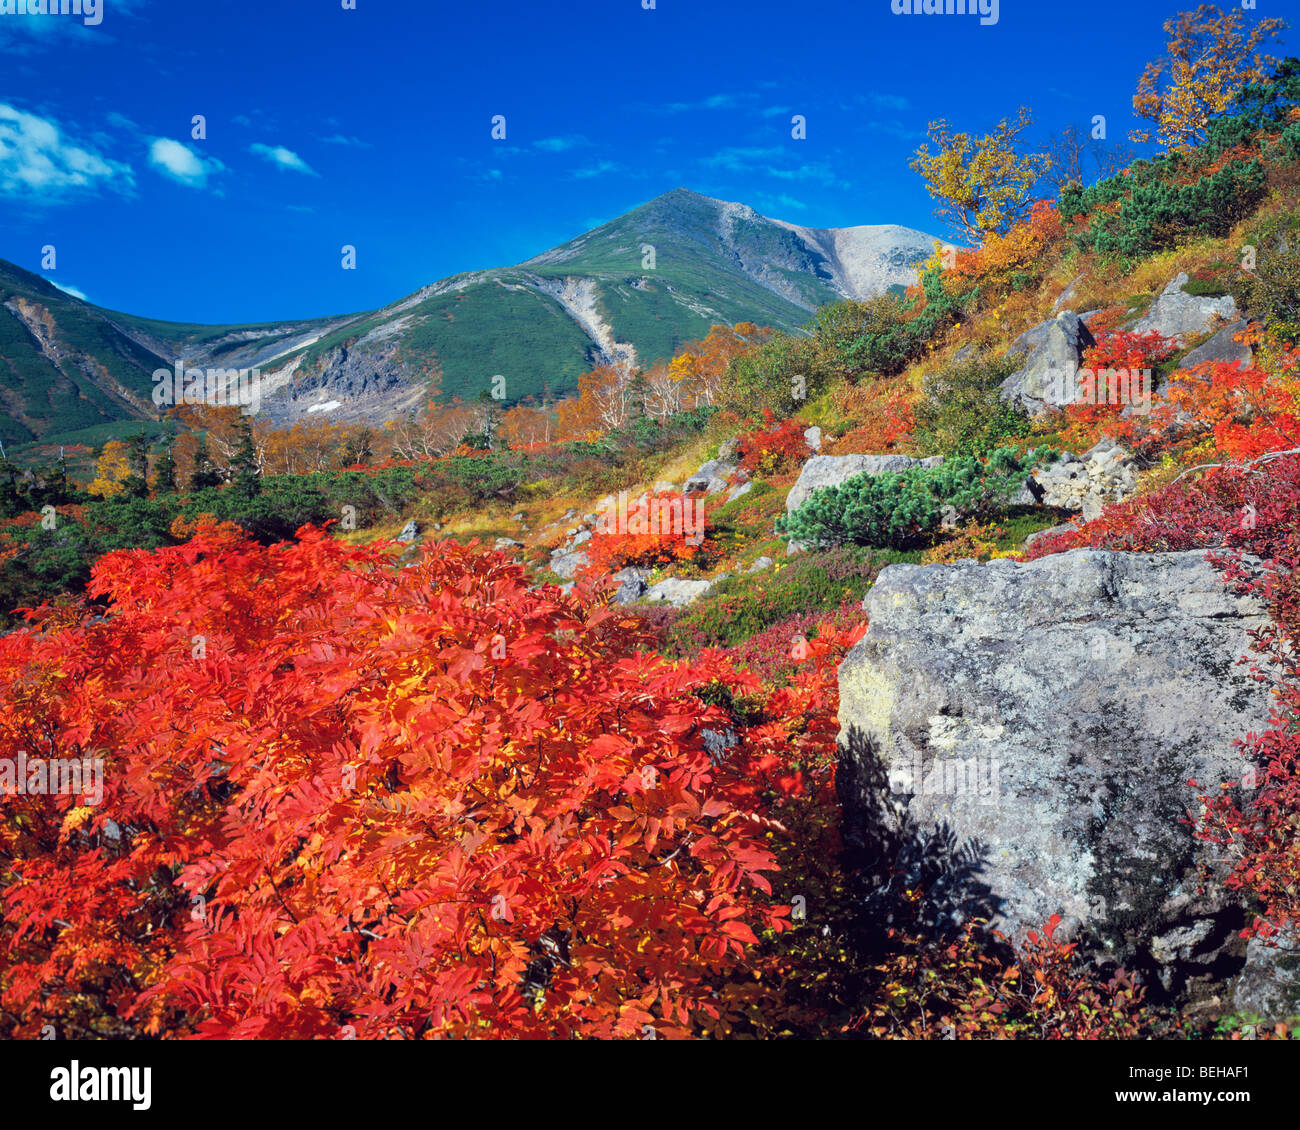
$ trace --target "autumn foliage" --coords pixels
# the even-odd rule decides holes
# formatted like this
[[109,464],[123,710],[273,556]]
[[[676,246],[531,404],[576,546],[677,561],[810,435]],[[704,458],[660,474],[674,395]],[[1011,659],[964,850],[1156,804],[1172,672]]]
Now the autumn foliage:
[[1039,200],[1032,205],[1026,218],[1015,224],[1003,234],[988,233],[977,247],[971,250],[956,249],[953,258],[953,273],[1002,291],[1010,287],[1019,274],[1036,275],[1042,268],[1046,252],[1064,239],[1064,229],[1059,212],[1051,203]]
[[771,408],[763,408],[763,426],[742,434],[739,438],[740,467],[752,474],[769,474],[796,466],[810,453],[805,436],[807,425],[796,417],[777,423]]
[[[1248,27],[1244,12],[1230,8],[1226,14],[1213,4],[1201,4],[1194,10],[1182,12],[1166,21],[1163,28],[1169,37],[1166,56],[1147,64],[1132,102],[1135,114],[1153,123],[1156,137],[1165,148],[1187,147],[1203,140],[1210,120],[1231,108],[1245,84],[1264,80],[1276,60],[1260,49],[1288,26],[1283,19],[1261,18]],[[1151,141],[1151,131],[1142,130],[1133,132],[1135,142]]]
[[1029,212],[1034,184],[1048,162],[1039,154],[1021,154],[1018,150],[1033,118],[1023,106],[1014,121],[1004,117],[991,133],[978,137],[962,132],[953,132],[945,120],[929,123],[928,138],[937,148],[932,154],[926,144],[919,147],[909,167],[924,179],[931,197],[940,202],[936,214],[966,238],[981,242],[988,234],[1003,233]]
[[619,514],[610,515],[598,526],[588,546],[589,556],[588,573],[596,578],[629,566],[649,568],[676,564],[704,564],[716,554],[717,546],[708,534],[704,497],[688,497],[680,492],[664,491],[631,500],[627,507],[626,523]]
[[999,931],[986,931],[980,923],[969,923],[957,939],[940,947],[928,948],[915,938],[878,969],[886,984],[867,1012],[854,1020],[849,1028],[880,1038],[959,1040],[1025,1038],[1052,1040],[1134,1039],[1141,1036],[1150,1019],[1143,1014],[1143,990],[1121,969],[1104,978],[1094,977],[1076,953],[1077,944],[1057,937],[1061,916],[1053,915],[1041,931],[1029,931],[1014,956]]
[[297,542],[264,548],[209,525],[180,548],[114,553],[97,564],[90,591],[108,605],[109,616],[48,610],[0,641],[0,748],[4,757],[104,759],[104,802],[91,809],[70,796],[5,795],[0,832],[3,903],[0,980],[7,1033],[31,1036],[50,1023],[68,1035],[156,1034],[205,1037],[672,1036],[727,1031],[733,1004],[714,984],[763,930],[780,930],[786,913],[766,896],[773,864],[755,794],[761,734],[725,759],[710,758],[704,734],[729,718],[701,696],[717,675],[633,651],[637,634],[601,601],[530,588],[521,567],[498,555],[440,542],[415,567],[395,569],[384,546],[352,550],[308,529]]
[[1256,347],[1255,363],[1211,361],[1173,372],[1153,394],[1148,410],[1124,415],[1124,404],[1106,402],[1107,369],[1138,371],[1159,365],[1173,354],[1176,345],[1153,334],[1138,335],[1098,329],[1098,344],[1087,352],[1085,364],[1096,374],[1096,404],[1068,405],[1063,439],[1081,446],[1092,444],[1104,432],[1148,459],[1170,454],[1239,463],[1300,445],[1300,349],[1273,341],[1253,329],[1237,335]]
[[[1126,408],[1148,407],[1157,380],[1156,367],[1177,352],[1177,343],[1155,332],[1137,333],[1106,328],[1105,316],[1117,311],[1106,311],[1095,324],[1096,343],[1085,350],[1077,400],[1064,409],[1068,422],[1061,434],[1066,443],[1083,447],[1095,444],[1104,432],[1130,439],[1141,427],[1140,423],[1126,424],[1123,414]],[[1141,403],[1144,393],[1148,403]]]

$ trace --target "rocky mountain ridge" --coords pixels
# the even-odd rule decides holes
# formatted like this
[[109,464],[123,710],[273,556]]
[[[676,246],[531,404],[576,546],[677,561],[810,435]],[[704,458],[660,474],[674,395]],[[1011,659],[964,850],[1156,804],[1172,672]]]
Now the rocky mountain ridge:
[[678,189],[516,266],[467,272],[439,280],[377,310],[331,317],[237,326],[180,325],[109,311],[82,300],[17,267],[0,263],[0,300],[16,325],[0,316],[0,437],[10,444],[57,438],[90,426],[151,416],[151,373],[159,367],[262,370],[262,410],[278,426],[309,418],[380,423],[422,406],[435,378],[444,398],[475,399],[504,377],[505,403],[564,396],[575,389],[578,376],[601,363],[635,365],[669,357],[686,341],[703,337],[713,325],[748,321],[786,331],[799,330],[819,305],[837,298],[861,298],[915,281],[917,266],[933,252],[932,236],[894,225],[817,230],[767,218],[749,207]]

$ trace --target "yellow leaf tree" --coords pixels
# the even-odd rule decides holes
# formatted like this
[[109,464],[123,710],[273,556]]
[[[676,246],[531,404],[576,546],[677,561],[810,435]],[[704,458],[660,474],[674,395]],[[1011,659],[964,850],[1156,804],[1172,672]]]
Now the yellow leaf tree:
[[105,443],[96,465],[96,477],[87,487],[87,492],[105,498],[109,498],[124,491],[124,483],[132,474],[129,445],[125,442],[115,440]]
[[[1289,25],[1279,18],[1261,19],[1248,30],[1243,12],[1235,9],[1225,14],[1216,5],[1202,4],[1193,11],[1183,12],[1165,22],[1164,29],[1169,37],[1166,56],[1147,65],[1133,100],[1135,114],[1154,123],[1156,138],[1166,150],[1190,147],[1202,142],[1210,119],[1230,108],[1245,85],[1264,80],[1277,60],[1260,52],[1260,48]],[[1137,130],[1130,135],[1134,142],[1147,143],[1153,138],[1150,130]]]
[[918,150],[909,167],[924,179],[930,195],[941,203],[935,214],[971,241],[980,242],[988,235],[1004,233],[1014,222],[1026,215],[1033,201],[1032,189],[1049,162],[1043,154],[1018,154],[1018,144],[1033,120],[1029,111],[1022,106],[1015,121],[1003,118],[992,132],[981,137],[952,132],[944,119],[929,124],[928,137],[939,151],[932,153],[925,143]]

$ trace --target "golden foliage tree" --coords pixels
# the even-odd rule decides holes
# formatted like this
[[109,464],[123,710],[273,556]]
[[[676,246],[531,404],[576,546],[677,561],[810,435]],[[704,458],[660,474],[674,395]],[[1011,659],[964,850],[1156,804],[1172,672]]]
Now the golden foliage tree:
[[[1165,22],[1164,29],[1169,37],[1166,56],[1147,65],[1133,100],[1135,114],[1154,123],[1155,136],[1165,149],[1187,148],[1203,141],[1210,119],[1231,107],[1244,85],[1264,80],[1277,60],[1259,49],[1289,25],[1279,18],[1263,18],[1248,30],[1242,11],[1234,9],[1225,14],[1216,5],[1202,4],[1193,11],[1183,12]],[[1153,138],[1150,130],[1137,130],[1130,135],[1135,142],[1146,143]]]
[[516,406],[506,412],[502,418],[501,431],[508,445],[512,447],[527,447],[534,444],[551,442],[555,429],[555,413],[549,408],[531,405],[524,403]]
[[929,123],[928,136],[937,149],[933,154],[925,143],[918,150],[909,167],[923,178],[930,195],[941,203],[935,214],[971,241],[980,242],[989,234],[1003,234],[1014,222],[1028,214],[1034,185],[1049,163],[1043,154],[1018,154],[1018,145],[1033,120],[1028,109],[1022,106],[1015,121],[1003,118],[991,133],[979,137],[951,131],[946,120]]
[[667,376],[678,388],[676,409],[714,404],[721,389],[723,379],[732,362],[741,355],[760,346],[771,338],[771,329],[742,321],[733,327],[721,325],[713,326],[703,340],[686,344],[669,365]]
[[122,492],[126,481],[132,474],[129,445],[123,441],[113,440],[105,444],[97,462],[95,479],[87,486],[88,492],[104,498],[112,497]]
[[590,372],[580,376],[577,397],[558,404],[557,431],[561,439],[593,438],[599,434],[622,426],[630,419],[635,399],[632,370],[620,365],[601,364]]

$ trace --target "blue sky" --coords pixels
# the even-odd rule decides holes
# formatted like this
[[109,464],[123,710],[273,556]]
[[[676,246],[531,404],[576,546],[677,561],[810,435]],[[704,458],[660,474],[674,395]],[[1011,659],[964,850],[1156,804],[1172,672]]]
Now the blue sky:
[[[1035,111],[1035,136],[1104,114],[1113,140],[1132,128],[1131,97],[1142,66],[1162,49],[1161,23],[1193,0],[1062,3],[1002,0],[996,25],[981,26],[978,17],[894,15],[889,0],[658,0],[650,11],[638,0],[358,0],[351,11],[339,0],[103,0],[102,23],[88,27],[78,17],[0,15],[0,215],[0,256],[37,271],[45,244],[56,248],[57,268],[41,273],[107,307],[167,319],[216,323],[312,316],[376,307],[450,273],[516,263],[678,186],[749,204],[765,214],[812,226],[898,223],[938,232],[932,203],[906,164],[932,118],[980,133],[1024,103]],[[341,270],[342,245],[357,247],[357,270]],[[493,115],[506,116],[506,140],[491,139]],[[790,136],[795,113],[807,117],[807,139]],[[207,139],[192,139],[193,116],[205,115]]]

